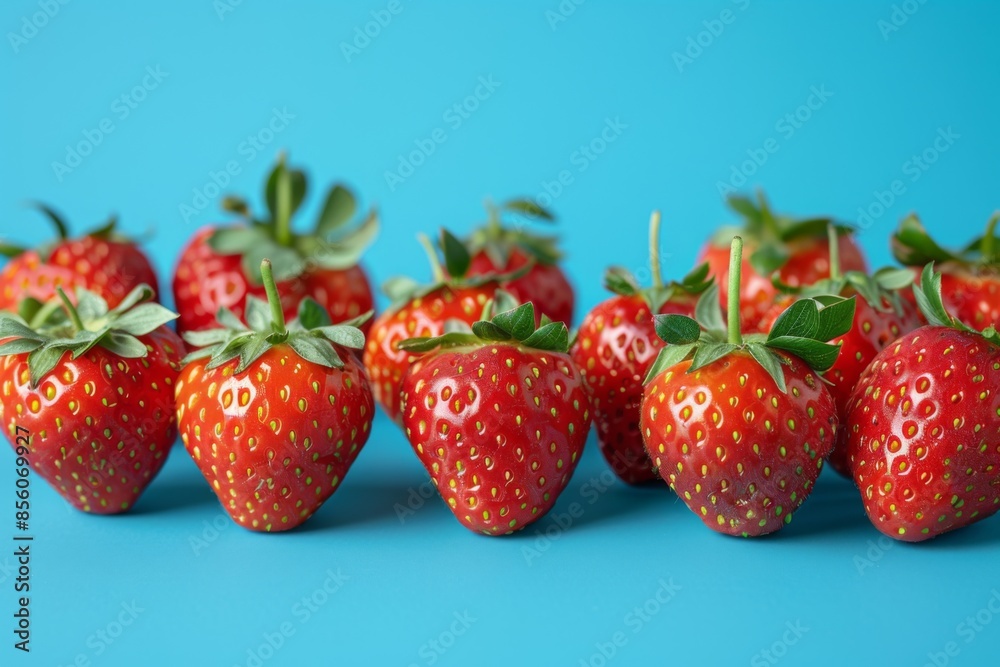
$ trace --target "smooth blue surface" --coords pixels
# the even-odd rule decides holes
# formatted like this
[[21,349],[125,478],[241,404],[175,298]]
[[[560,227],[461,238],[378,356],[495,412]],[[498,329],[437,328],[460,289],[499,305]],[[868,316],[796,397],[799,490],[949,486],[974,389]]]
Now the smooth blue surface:
[[[387,2],[242,3],[222,15],[207,1],[163,3],[71,2],[16,49],[5,36],[0,63],[2,87],[0,232],[30,243],[48,238],[39,217],[20,206],[29,197],[53,203],[82,230],[115,210],[130,233],[157,232],[147,244],[165,285],[184,240],[199,226],[217,220],[218,197],[186,221],[179,208],[233,159],[242,171],[226,189],[259,197],[261,179],[281,146],[320,183],[344,178],[381,210],[385,229],[365,261],[378,282],[396,273],[428,275],[413,234],[445,224],[460,232],[481,218],[482,198],[541,193],[565,169],[573,180],[554,201],[582,308],[601,300],[600,271],[612,261],[638,271],[646,265],[645,228],[652,207],[665,211],[667,274],[684,274],[711,227],[729,219],[717,187],[772,138],[778,148],[746,181],[766,187],[776,208],[797,213],[830,213],[854,221],[898,180],[896,201],[864,223],[863,244],[875,266],[889,261],[886,238],[900,216],[915,208],[938,237],[959,245],[979,231],[998,203],[998,7],[993,2],[902,2],[912,13],[889,33],[892,2],[583,2],[563,22],[552,18],[559,2],[400,2],[401,11],[349,62],[341,49]],[[0,554],[0,664],[89,665],[251,665],[266,633],[293,631],[265,665],[603,665],[599,644],[620,643],[608,665],[772,664],[803,665],[852,664],[924,665],[996,665],[1000,642],[1000,581],[1000,518],[918,547],[879,541],[851,484],[826,474],[793,523],[776,537],[750,542],[713,535],[664,489],[631,489],[599,481],[605,469],[593,443],[554,514],[579,515],[565,531],[553,514],[512,539],[488,539],[464,531],[435,496],[402,521],[396,512],[426,478],[400,434],[380,416],[369,444],[339,492],[304,529],[288,535],[253,535],[227,522],[207,486],[180,447],[133,513],[113,519],[73,513],[41,483],[35,486],[33,585],[34,650],[28,657],[11,649],[12,558]],[[385,174],[438,127],[447,138],[403,183],[389,186]],[[58,177],[52,165],[106,117],[115,129],[71,172]],[[13,533],[13,455],[0,456],[0,545]],[[240,144],[269,124],[274,108],[295,116],[255,157]],[[127,116],[115,99],[143,82],[148,67],[168,74]],[[40,5],[19,0],[0,9],[2,32],[20,32]],[[480,77],[500,83],[465,120],[447,110],[476,92]],[[301,602],[323,588],[329,571],[349,577],[313,612]],[[578,150],[600,136],[609,121],[626,127],[592,160]],[[676,63],[690,39],[706,44],[690,63]],[[805,122],[781,120],[811,99],[819,91]],[[137,618],[107,645],[95,632],[117,633],[119,619]],[[924,171],[911,158],[927,149],[936,160]]]

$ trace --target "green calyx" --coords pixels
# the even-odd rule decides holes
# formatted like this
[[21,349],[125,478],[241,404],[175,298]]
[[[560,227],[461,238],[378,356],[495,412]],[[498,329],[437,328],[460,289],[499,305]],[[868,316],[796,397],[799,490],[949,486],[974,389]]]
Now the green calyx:
[[315,266],[328,269],[341,270],[355,266],[365,250],[377,235],[379,226],[377,212],[373,209],[357,224],[349,225],[357,210],[357,203],[352,193],[343,185],[335,184],[328,190],[324,204],[315,227],[305,234],[295,233],[291,227],[292,218],[304,201],[307,191],[307,178],[304,172],[287,166],[284,154],[279,154],[277,164],[268,176],[264,190],[268,215],[264,218],[253,217],[246,201],[230,195],[223,200],[222,209],[242,217],[244,225],[217,229],[208,239],[209,246],[220,255],[241,255],[243,272],[254,284],[261,284],[260,264],[265,257],[271,260],[275,277],[280,281],[301,275],[307,268]]
[[674,281],[664,284],[662,280],[659,246],[659,237],[661,217],[659,211],[654,211],[651,216],[650,225],[650,268],[652,276],[652,285],[646,288],[642,287],[632,273],[622,267],[612,266],[605,272],[604,287],[614,294],[625,296],[640,296],[647,304],[651,312],[656,313],[669,301],[684,297],[694,297],[705,291],[715,280],[709,276],[709,265],[704,263],[694,269],[678,282]]
[[727,245],[732,237],[738,234],[753,242],[756,248],[749,258],[749,263],[759,275],[768,276],[785,266],[791,255],[786,245],[798,239],[821,238],[827,233],[828,226],[833,225],[839,235],[854,234],[854,228],[825,217],[798,219],[774,214],[762,190],[758,190],[756,203],[747,196],[731,195],[727,200],[728,205],[745,219],[743,225],[738,227],[724,226],[713,236],[712,243],[718,246]]
[[912,267],[923,266],[931,262],[956,264],[970,270],[982,272],[1000,272],[1000,237],[996,234],[1000,211],[997,211],[990,219],[982,236],[973,240],[964,249],[954,252],[939,246],[928,233],[917,215],[913,213],[902,220],[898,228],[891,238],[891,249],[895,258],[903,265]]
[[58,296],[44,304],[34,299],[22,301],[18,316],[0,314],[0,339],[11,338],[0,345],[0,356],[28,353],[30,380],[33,389],[57,365],[64,353],[69,352],[74,360],[98,345],[122,358],[140,358],[146,356],[148,347],[136,337],[149,333],[179,316],[157,303],[151,301],[154,292],[147,284],[134,288],[115,309],[109,309],[106,300],[93,293],[81,288],[76,291],[76,305],[72,303],[61,288],[57,288]]
[[539,325],[536,329],[534,307],[530,302],[518,306],[512,296],[501,290],[497,290],[496,296],[486,304],[482,320],[475,322],[470,329],[456,323],[448,332],[441,336],[412,338],[398,344],[399,349],[416,353],[423,353],[439,348],[486,345],[496,342],[513,342],[525,347],[566,354],[569,346],[569,331],[563,322],[552,322],[543,316]]
[[[56,230],[57,238],[38,247],[37,252],[44,261],[48,261],[52,252],[58,243],[69,239],[69,226],[61,215],[52,208],[40,202],[30,201],[26,204],[42,213]],[[116,233],[117,217],[112,215],[106,222],[83,235],[106,240],[127,241],[127,238]],[[29,249],[25,247],[6,242],[0,239],[0,256],[11,258],[17,257]]]
[[504,216],[508,214],[516,215],[536,222],[551,223],[555,222],[555,215],[529,198],[519,198],[506,201],[498,205],[489,200],[484,203],[487,213],[487,219],[485,223],[473,231],[467,242],[470,253],[475,254],[481,251],[485,252],[495,266],[502,267],[506,266],[513,250],[519,249],[528,255],[536,262],[542,264],[555,264],[564,256],[558,247],[558,236],[538,235],[525,231],[521,223],[505,224]]
[[727,322],[719,305],[717,286],[713,284],[704,291],[696,304],[695,318],[674,314],[653,316],[658,336],[668,344],[660,352],[645,379],[646,384],[666,369],[691,358],[692,362],[687,372],[692,373],[737,351],[748,352],[772,378],[780,391],[786,392],[786,385],[780,365],[789,363],[784,353],[793,354],[819,373],[826,371],[835,363],[841,347],[827,342],[846,333],[852,326],[856,299],[830,295],[797,300],[779,316],[768,334],[742,334],[739,321],[739,299],[740,267],[742,259],[742,239],[735,237],[732,242],[728,309],[729,315]]
[[297,317],[286,324],[275,282],[275,277],[269,260],[263,259],[260,270],[268,299],[267,303],[253,296],[247,296],[245,309],[246,315],[244,324],[231,310],[221,307],[216,315],[221,328],[185,333],[183,338],[191,345],[202,348],[187,355],[183,361],[184,365],[197,359],[210,358],[206,368],[215,368],[239,358],[235,373],[242,373],[255,361],[275,345],[287,344],[304,360],[331,368],[344,368],[344,363],[333,344],[360,350],[364,345],[364,335],[357,327],[371,317],[371,311],[344,323],[333,326],[326,310],[310,297],[300,301]]
[[382,286],[383,291],[393,304],[390,311],[414,299],[431,293],[443,287],[460,288],[470,288],[517,279],[525,274],[531,268],[527,266],[515,271],[506,273],[490,273],[473,276],[467,276],[471,263],[472,257],[466,245],[447,229],[441,228],[439,240],[440,254],[437,248],[426,235],[419,234],[418,239],[426,253],[432,274],[432,281],[423,285],[412,278],[399,276],[388,279]]
[[920,283],[913,285],[913,291],[919,308],[931,325],[947,327],[981,336],[991,343],[1000,346],[1000,336],[994,324],[981,331],[974,329],[949,313],[943,302],[941,290],[941,274],[935,271],[933,262],[926,264],[921,272]]

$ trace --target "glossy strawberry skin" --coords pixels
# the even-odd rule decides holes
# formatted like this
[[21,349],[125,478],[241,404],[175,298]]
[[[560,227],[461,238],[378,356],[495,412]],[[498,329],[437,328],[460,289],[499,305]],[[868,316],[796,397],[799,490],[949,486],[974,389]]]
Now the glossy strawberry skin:
[[[883,299],[883,310],[875,310],[863,297],[857,296],[855,306],[855,315],[851,329],[843,336],[830,340],[831,344],[841,344],[841,350],[834,365],[824,373],[824,379],[828,382],[827,387],[834,399],[841,425],[846,424],[849,399],[860,376],[878,353],[897,339],[919,327],[921,323],[916,307],[902,299],[899,311],[892,310],[888,300]],[[827,459],[833,469],[845,477],[853,478],[848,461],[846,445],[848,430],[842,426],[838,431],[835,447]],[[782,311],[791,303],[792,299],[780,299],[762,322],[762,331],[768,331]],[[842,296],[849,297],[853,294],[852,290]]]
[[[535,263],[524,276],[502,283],[502,287],[509,292],[521,303],[532,302],[536,307],[536,321],[542,313],[548,315],[551,320],[564,322],[569,326],[572,320],[575,301],[575,293],[565,274],[558,265]],[[522,268],[532,260],[528,255],[519,249],[515,248],[511,251],[506,266],[497,266],[483,249],[474,255],[467,275],[472,276],[514,272]]]
[[[619,478],[630,484],[640,484],[655,480],[658,476],[645,449],[639,425],[644,378],[664,343],[656,334],[652,314],[646,301],[639,295],[616,295],[596,306],[582,321],[571,354],[574,362],[583,375],[590,397],[600,450],[609,465]],[[665,303],[659,312],[693,315],[695,299],[691,297]]]
[[353,355],[339,349],[345,368],[332,369],[301,359],[286,344],[270,348],[243,373],[234,376],[238,358],[208,371],[203,360],[194,361],[182,370],[176,389],[177,420],[183,444],[233,520],[245,528],[266,533],[289,530],[305,522],[338,488],[369,437],[374,405],[371,391],[363,368]]
[[867,513],[875,527],[890,537],[904,541],[919,542],[989,517],[1000,509],[1000,349],[977,335],[937,326],[926,326],[909,333],[878,354],[861,377],[848,403],[848,452],[850,465]]
[[80,286],[104,298],[113,309],[131,290],[144,283],[158,293],[158,285],[155,272],[148,258],[134,243],[109,240],[90,235],[61,241],[51,251],[48,260],[44,261],[37,251],[29,250],[11,259],[0,272],[0,310],[16,311],[17,306],[24,298],[31,297],[44,302],[56,296],[55,286],[61,286],[71,295]]
[[508,534],[521,529],[545,515],[565,488],[578,463],[590,426],[590,409],[582,378],[568,355],[531,349],[506,342],[440,350],[419,358],[404,379],[402,394],[404,403],[403,424],[409,440],[443,498],[462,525],[472,531],[489,535]]
[[[829,243],[824,239],[799,239],[788,244],[790,258],[778,272],[781,282],[791,286],[809,285],[829,276]],[[742,263],[740,299],[741,321],[745,330],[757,330],[763,318],[780,294],[769,276],[762,276],[754,270],[748,258],[755,249],[753,242],[747,239],[745,258]],[[725,307],[728,291],[729,246],[716,246],[710,243],[701,250],[698,262],[709,262],[711,276],[715,276],[718,284],[721,304]],[[850,235],[840,235],[838,244],[840,265],[843,272],[855,270],[864,272],[868,269],[860,248]]]
[[[264,285],[253,284],[244,274],[239,255],[222,255],[215,252],[207,243],[215,228],[207,227],[197,232],[182,252],[173,278],[173,290],[176,307],[180,314],[178,325],[179,331],[196,331],[216,327],[216,313],[220,307],[227,307],[242,319],[247,295],[252,295],[266,301]],[[359,265],[343,270],[308,268],[302,276],[277,283],[286,319],[294,317],[300,302],[306,296],[312,297],[326,309],[334,323],[339,323],[373,309],[374,297],[366,274]],[[367,333],[369,323],[359,327]]]
[[[945,307],[952,315],[971,327],[981,331],[991,325],[1000,327],[1000,275],[988,273],[977,274],[964,268],[947,263],[943,263],[938,267],[941,273],[942,296]],[[915,304],[913,293],[908,291],[905,295],[910,304]],[[922,269],[914,266],[913,271],[918,280]]]
[[45,480],[77,510],[98,514],[116,514],[130,509],[164,464],[177,434],[173,400],[174,386],[185,348],[178,336],[164,326],[151,333],[137,338],[147,345],[148,355],[140,359],[123,359],[97,345],[74,361],[68,352],[34,390],[30,388],[26,354],[0,357],[0,422],[13,446],[18,425],[31,433],[28,459],[34,472]]
[[666,369],[646,386],[642,406],[641,426],[648,452],[662,477],[685,503],[711,530],[735,536],[758,536],[773,532],[790,522],[792,514],[810,494],[827,455],[833,447],[838,423],[834,401],[820,379],[800,360],[789,357],[789,365],[782,365],[788,392],[783,394],[763,368],[745,352],[735,352],[689,375],[690,360]]
[[402,410],[399,396],[404,376],[410,364],[410,354],[397,348],[401,341],[414,337],[435,337],[444,333],[444,326],[447,320],[457,320],[470,325],[480,319],[487,301],[493,298],[497,287],[494,282],[475,287],[441,287],[423,296],[417,297],[402,306],[384,313],[376,319],[367,338],[363,358],[371,380],[375,398],[389,416],[398,423],[402,423]]

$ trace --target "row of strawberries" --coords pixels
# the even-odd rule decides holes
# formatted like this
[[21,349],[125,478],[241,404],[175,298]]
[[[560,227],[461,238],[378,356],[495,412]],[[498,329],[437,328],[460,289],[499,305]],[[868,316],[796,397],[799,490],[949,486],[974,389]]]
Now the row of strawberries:
[[181,331],[193,353],[165,325],[177,316],[153,302],[156,275],[139,249],[108,227],[71,240],[61,219],[44,206],[64,240],[32,252],[2,246],[13,258],[0,275],[0,307],[19,312],[0,321],[0,418],[12,439],[17,425],[33,431],[31,465],[77,508],[102,514],[128,510],[162,466],[179,425],[182,441],[233,519],[252,530],[277,531],[300,525],[335,491],[368,438],[376,401],[399,423],[452,511],[467,528],[492,535],[517,531],[548,512],[575,469],[593,416],[602,453],[620,478],[635,485],[662,478],[711,529],[735,535],[763,535],[783,527],[810,493],[825,459],[858,484],[867,513],[878,529],[899,539],[919,541],[985,518],[1000,509],[1000,277],[1000,245],[993,218],[984,236],[957,253],[934,244],[914,216],[904,221],[891,240],[901,263],[923,269],[885,269],[869,275],[851,229],[825,219],[795,220],[773,214],[763,198],[730,200],[746,222],[719,231],[702,250],[701,264],[680,282],[664,284],[659,269],[659,215],[650,222],[653,286],[643,287],[620,267],[608,270],[605,285],[616,294],[586,315],[571,347],[567,328],[574,300],[553,237],[537,237],[503,221],[508,213],[549,221],[551,214],[525,199],[488,207],[489,220],[463,242],[443,229],[438,248],[422,237],[435,277],[429,286],[398,278],[385,285],[395,305],[371,322],[372,293],[358,260],[378,229],[374,211],[352,227],[356,201],[342,185],[329,189],[315,230],[293,234],[289,220],[305,198],[306,176],[279,160],[264,189],[269,215],[257,219],[243,201],[227,197],[223,208],[245,218],[241,224],[200,231],[182,253],[173,281]]

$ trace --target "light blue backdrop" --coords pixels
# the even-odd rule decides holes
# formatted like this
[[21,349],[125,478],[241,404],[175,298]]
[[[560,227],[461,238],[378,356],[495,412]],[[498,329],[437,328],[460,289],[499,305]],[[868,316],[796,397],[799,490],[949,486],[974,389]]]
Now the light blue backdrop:
[[[216,181],[231,161],[239,172],[224,189],[259,196],[261,180],[279,147],[309,169],[315,184],[344,178],[383,212],[384,230],[365,261],[378,282],[396,273],[428,276],[413,235],[445,224],[461,232],[480,219],[482,198],[546,194],[558,215],[582,308],[603,299],[599,273],[612,261],[639,271],[646,264],[645,227],[652,207],[664,210],[666,272],[682,275],[712,227],[729,219],[720,189],[766,187],[776,208],[802,214],[831,213],[864,226],[863,244],[874,265],[888,262],[887,235],[901,216],[914,209],[945,242],[965,243],[998,206],[998,6],[989,2],[596,2],[284,2],[72,2],[16,0],[0,9],[2,86],[0,231],[26,243],[48,238],[40,218],[21,206],[28,197],[51,202],[81,231],[116,211],[131,234],[156,233],[146,244],[166,285],[178,250],[198,226],[219,220]],[[749,542],[712,535],[664,489],[636,490],[599,478],[605,469],[593,445],[553,515],[513,539],[487,539],[465,532],[423,482],[425,477],[402,437],[383,419],[338,495],[301,532],[276,536],[252,535],[226,522],[209,490],[180,448],[134,513],[114,519],[71,513],[49,490],[35,486],[32,654],[12,650],[13,558],[0,554],[0,663],[7,665],[258,665],[338,664],[459,665],[658,665],[995,664],[1000,642],[999,519],[919,547],[888,543],[867,523],[852,485],[827,475],[791,526],[775,538]],[[0,498],[13,496],[13,456],[0,456]],[[13,502],[2,501],[0,541],[10,540]]]

